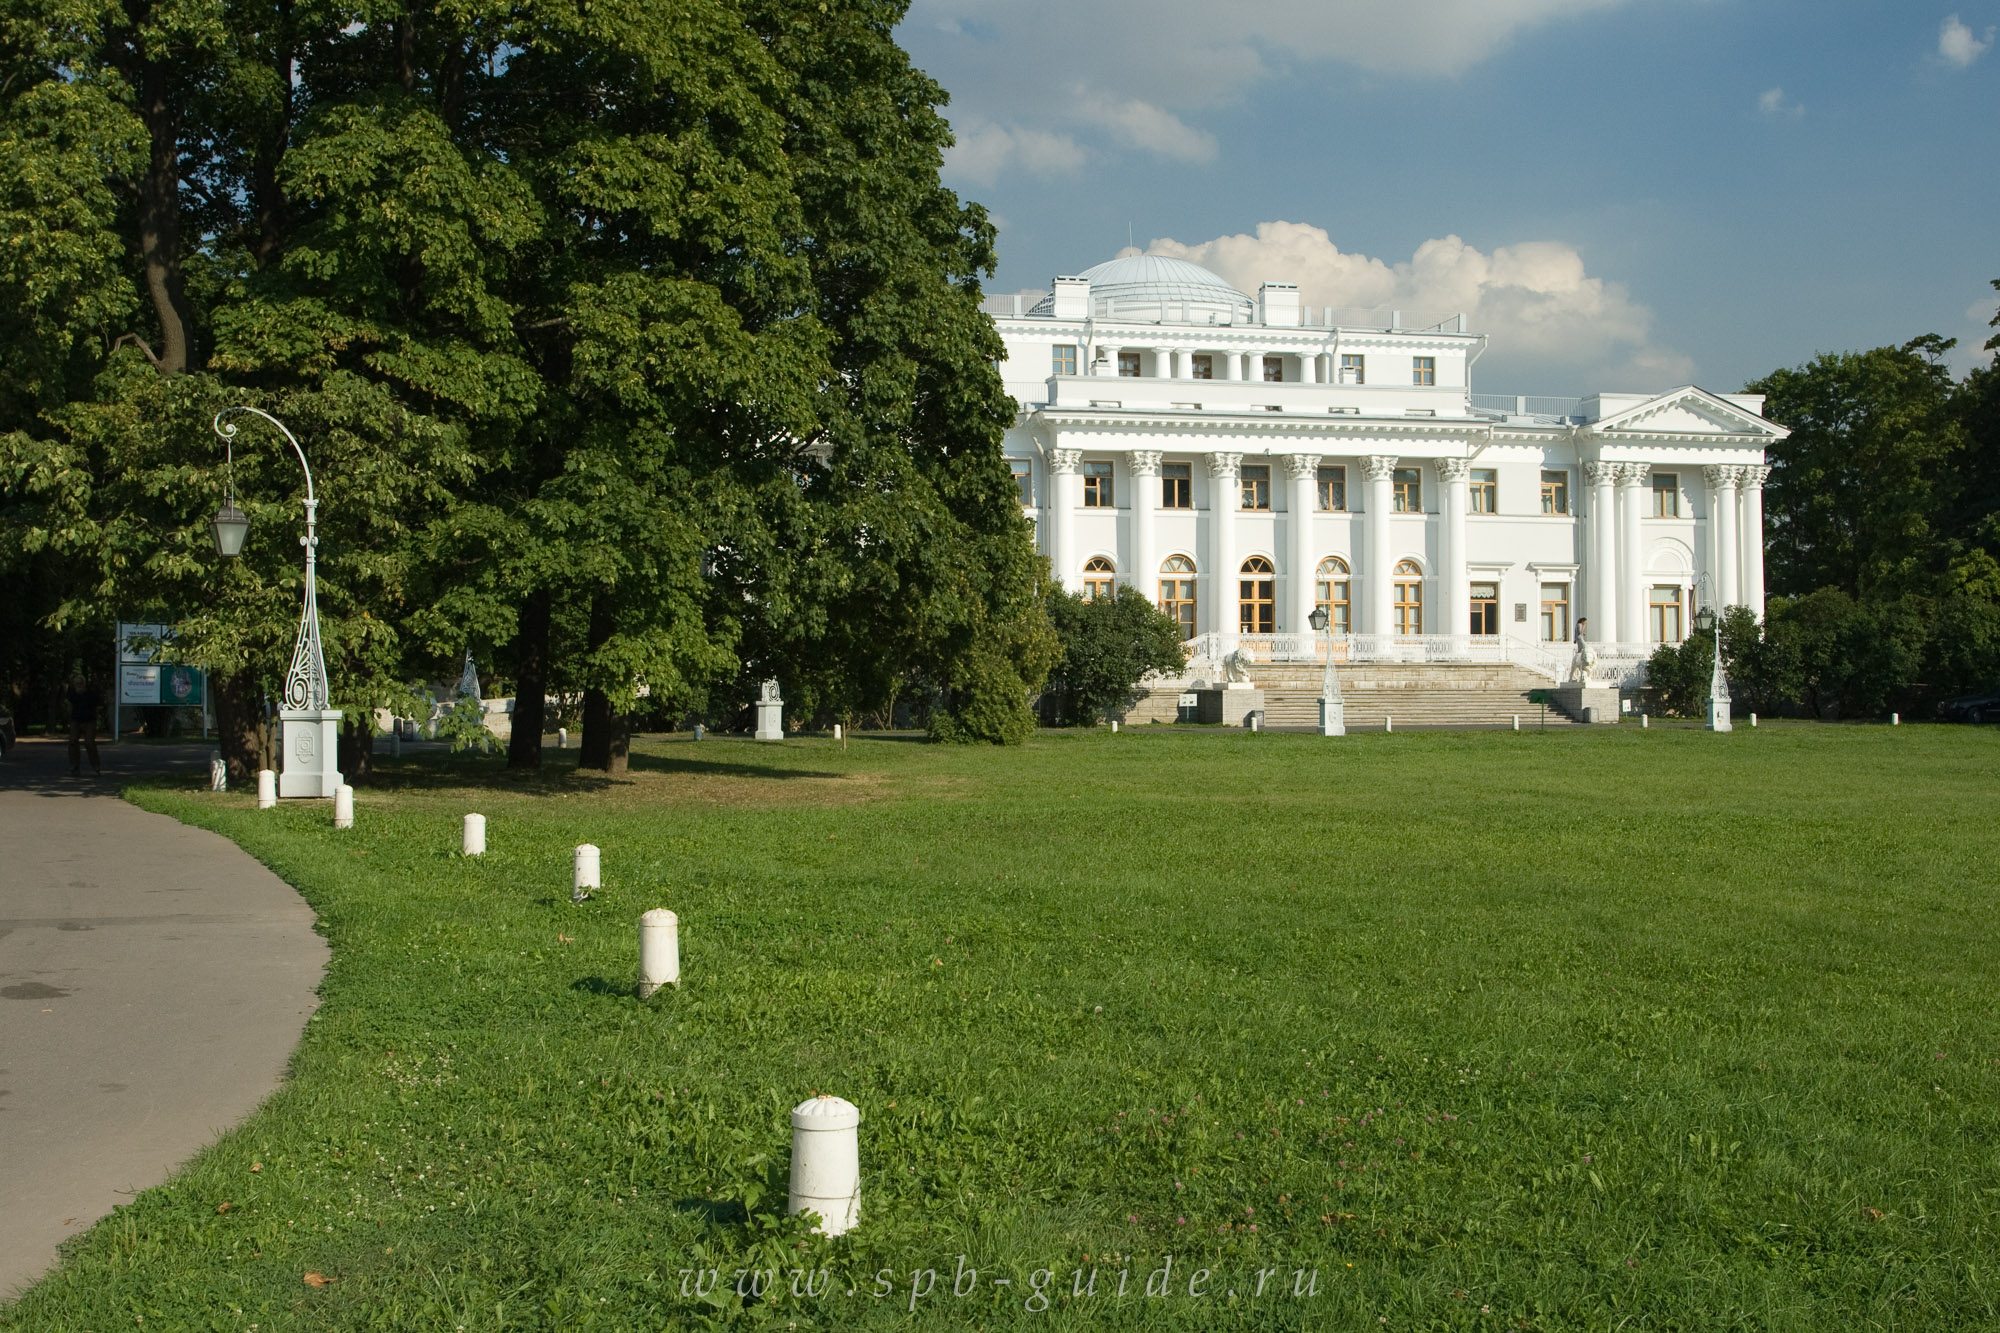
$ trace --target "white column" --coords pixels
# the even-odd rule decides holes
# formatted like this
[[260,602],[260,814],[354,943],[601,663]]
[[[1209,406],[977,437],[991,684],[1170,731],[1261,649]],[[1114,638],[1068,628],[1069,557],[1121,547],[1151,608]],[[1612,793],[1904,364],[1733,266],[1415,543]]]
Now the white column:
[[1589,523],[1590,549],[1587,580],[1590,590],[1590,636],[1593,641],[1613,642],[1619,634],[1616,590],[1618,586],[1617,563],[1615,484],[1619,465],[1598,461],[1584,463],[1585,475],[1590,487]]
[[1765,600],[1762,492],[1770,468],[1763,465],[1751,465],[1741,469],[1742,485],[1739,495],[1741,518],[1741,570],[1743,602],[1761,622],[1764,616]]
[[1127,554],[1125,583],[1143,593],[1149,600],[1156,600],[1159,561],[1156,553],[1155,522],[1160,495],[1158,476],[1162,456],[1159,451],[1132,451],[1128,458],[1132,482],[1130,490],[1130,548]]
[[1709,494],[1709,532],[1711,584],[1718,616],[1726,606],[1738,602],[1737,569],[1737,530],[1735,468],[1724,465],[1712,465],[1704,468],[1703,473]]
[[1169,371],[1170,377],[1177,380],[1187,378],[1187,371],[1189,363],[1187,359],[1188,354],[1183,349],[1175,348],[1169,351]]
[[1721,581],[1724,607],[1742,603],[1740,551],[1739,479],[1740,469],[1733,466],[1720,468],[1724,517]]
[[1396,456],[1365,456],[1361,460],[1367,483],[1367,496],[1364,517],[1367,557],[1364,569],[1355,572],[1364,588],[1365,623],[1369,634],[1387,637],[1393,633],[1392,546],[1390,527],[1392,504],[1392,481],[1397,460]]
[[1155,360],[1155,369],[1156,377],[1170,379],[1175,377],[1174,359],[1176,354],[1172,349],[1164,347],[1153,348]]
[[1236,351],[1220,351],[1212,354],[1212,364],[1220,362],[1221,378],[1226,381],[1239,381],[1240,359]]
[[1438,460],[1436,466],[1443,485],[1442,519],[1438,584],[1444,605],[1438,624],[1440,632],[1456,636],[1469,634],[1469,586],[1466,569],[1469,460],[1448,458]]
[[1320,460],[1319,454],[1288,454],[1284,459],[1290,486],[1289,501],[1289,534],[1291,539],[1288,614],[1278,627],[1288,633],[1307,635],[1311,633],[1309,618],[1314,607],[1314,590],[1317,555],[1315,532],[1317,470]]
[[1619,641],[1630,644],[1642,643],[1646,636],[1643,620],[1645,609],[1643,537],[1644,499],[1650,476],[1650,464],[1628,463],[1619,466],[1622,514],[1619,571]]
[[1074,591],[1081,589],[1080,574],[1076,567],[1074,529],[1076,511],[1080,502],[1080,476],[1081,450],[1059,448],[1051,451],[1049,457],[1050,477],[1048,540],[1047,547],[1053,575],[1061,587]]
[[1210,493],[1209,547],[1205,599],[1209,629],[1216,633],[1230,635],[1237,631],[1238,619],[1234,526],[1239,500],[1241,453],[1218,452],[1207,455],[1207,471]]

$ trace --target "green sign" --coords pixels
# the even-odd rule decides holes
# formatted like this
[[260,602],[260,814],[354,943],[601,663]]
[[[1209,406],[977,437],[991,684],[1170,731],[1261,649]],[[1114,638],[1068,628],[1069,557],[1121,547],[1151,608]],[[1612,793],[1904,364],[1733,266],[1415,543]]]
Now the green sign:
[[119,686],[119,703],[124,706],[201,707],[205,700],[205,675],[199,668],[143,663],[123,663]]
[[1546,706],[1550,701],[1551,691],[1544,689],[1537,689],[1529,692],[1528,698],[1531,703]]

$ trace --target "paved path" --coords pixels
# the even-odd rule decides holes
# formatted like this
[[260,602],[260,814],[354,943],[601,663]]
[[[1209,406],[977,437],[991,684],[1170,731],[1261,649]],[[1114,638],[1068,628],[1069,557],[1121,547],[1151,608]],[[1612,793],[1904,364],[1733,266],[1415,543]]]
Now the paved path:
[[103,745],[105,778],[72,780],[61,743],[22,741],[0,765],[0,1302],[54,1266],[57,1246],[142,1189],[162,1183],[184,1161],[242,1119],[277,1087],[311,1009],[329,950],[313,929],[314,914],[291,888],[230,842],[134,807],[117,798],[121,778],[170,767],[206,773],[206,746]]

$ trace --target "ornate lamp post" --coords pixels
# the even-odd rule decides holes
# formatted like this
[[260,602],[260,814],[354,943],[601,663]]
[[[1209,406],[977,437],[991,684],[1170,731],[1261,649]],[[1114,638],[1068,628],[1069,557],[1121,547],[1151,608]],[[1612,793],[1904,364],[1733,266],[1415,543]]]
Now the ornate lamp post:
[[1720,645],[1720,621],[1717,611],[1709,605],[1709,578],[1704,571],[1697,579],[1697,596],[1701,603],[1693,616],[1696,629],[1714,632],[1714,653],[1706,729],[1718,732],[1733,731],[1729,687],[1723,670]]
[[341,711],[329,708],[329,689],[316,606],[316,499],[310,470],[300,444],[281,421],[260,409],[241,405],[218,412],[212,426],[226,446],[230,478],[227,498],[210,523],[218,555],[232,559],[240,554],[249,530],[249,517],[233,503],[233,443],[238,427],[224,420],[233,413],[246,412],[271,422],[292,446],[305,476],[305,575],[303,607],[291,662],[285,680],[280,712],[282,764],[279,786],[280,797],[333,797],[343,780],[337,766],[337,745]]
[[1332,651],[1331,619],[1327,606],[1317,606],[1308,619],[1313,630],[1321,635],[1324,657],[1323,681],[1319,704],[1319,731],[1322,736],[1341,736],[1345,734],[1344,717],[1344,702]]

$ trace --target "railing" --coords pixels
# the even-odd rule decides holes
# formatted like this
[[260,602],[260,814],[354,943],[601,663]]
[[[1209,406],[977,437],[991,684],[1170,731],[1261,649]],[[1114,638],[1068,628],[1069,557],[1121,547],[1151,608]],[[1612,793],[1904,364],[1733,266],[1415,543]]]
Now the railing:
[[1551,419],[1566,422],[1580,419],[1583,399],[1572,397],[1475,394],[1468,395],[1473,409],[1480,412]]
[[[1575,648],[1567,642],[1547,643],[1508,636],[1441,635],[1378,635],[1362,633],[1332,636],[1332,652],[1335,663],[1511,664],[1555,682],[1564,683],[1569,678]],[[1315,634],[1251,634],[1212,632],[1195,636],[1183,645],[1188,661],[1185,677],[1221,678],[1231,655],[1240,652],[1250,664],[1324,664],[1326,640]],[[1645,664],[1653,645],[1612,643],[1593,646],[1595,661],[1589,680],[1592,686],[1630,688],[1643,684]]]
[[[1163,301],[1154,297],[1133,298],[1123,311],[1100,295],[1092,294],[1092,317],[1109,323],[1150,324],[1172,327],[1282,328],[1460,334],[1468,332],[1465,314],[1431,311],[1408,311],[1389,308],[1302,307],[1293,322],[1276,324],[1257,319],[1216,319],[1210,315],[1219,303],[1197,299]],[[993,317],[1022,318],[1049,295],[1045,291],[1032,293],[987,295],[981,299],[981,311]]]

